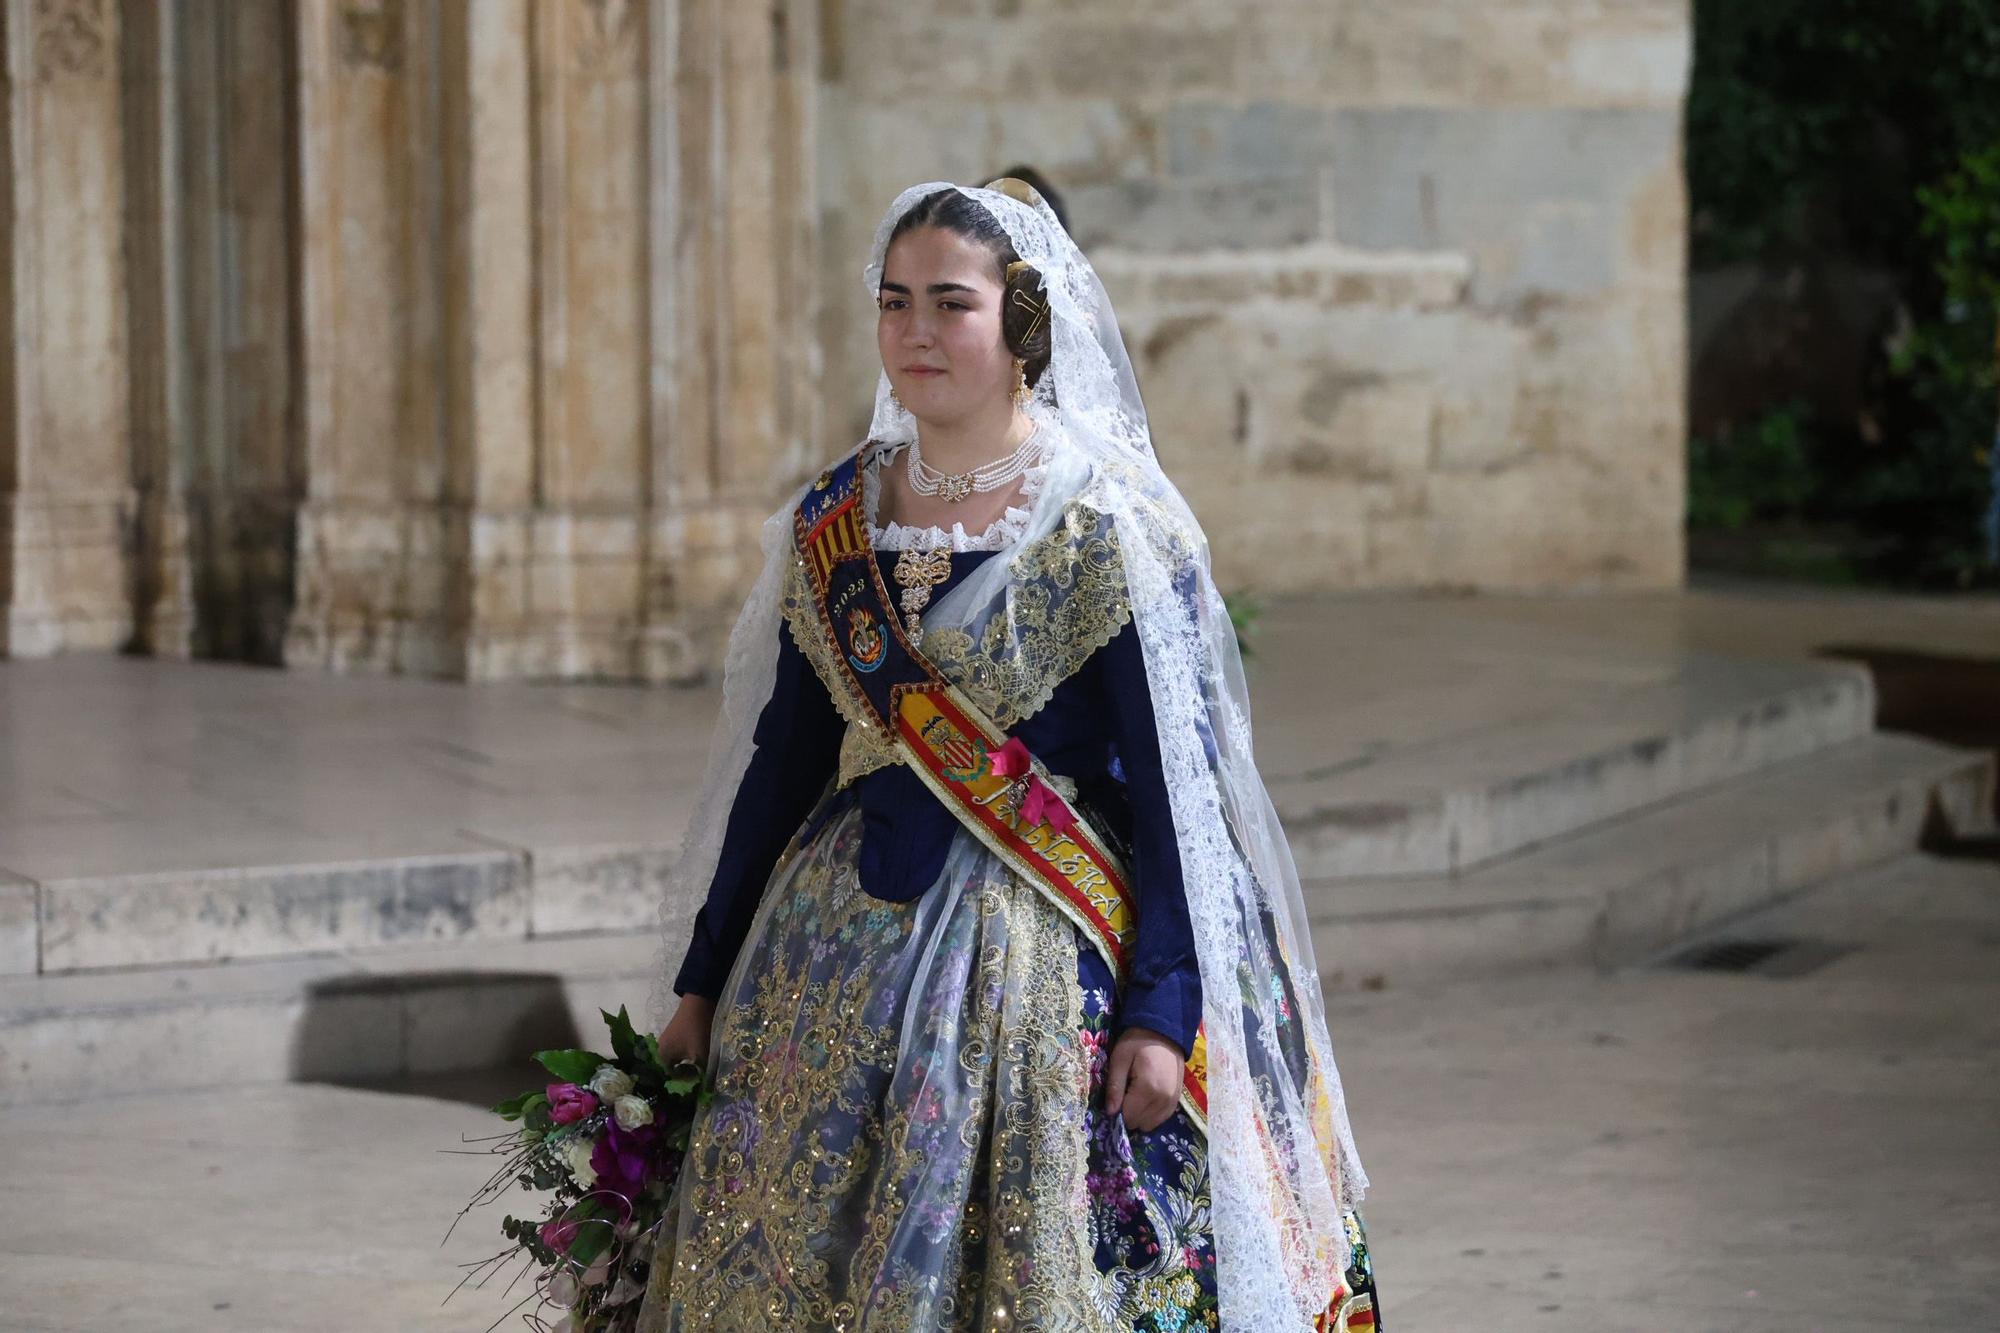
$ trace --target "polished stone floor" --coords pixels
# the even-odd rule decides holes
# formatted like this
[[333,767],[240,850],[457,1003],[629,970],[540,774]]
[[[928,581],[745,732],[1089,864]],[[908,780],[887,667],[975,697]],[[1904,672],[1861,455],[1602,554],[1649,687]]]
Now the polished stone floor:
[[[1787,978],[1649,969],[1608,976],[1566,971],[1503,982],[1337,996],[1330,1016],[1374,1193],[1367,1208],[1392,1333],[1722,1333],[1893,1328],[1972,1331],[2000,1327],[2000,863],[1909,856],[1771,909],[1743,929],[1853,947],[1810,973]],[[440,1246],[455,1209],[483,1176],[483,1161],[446,1151],[491,1128],[473,1104],[509,1082],[478,1077],[391,1091],[296,1085],[10,1110],[0,1144],[0,1326],[12,1331],[484,1330],[509,1308],[496,1291],[462,1293],[440,1308],[461,1263],[497,1247],[497,1215],[476,1215]]]
[[[676,843],[697,784],[720,691],[581,685],[461,684],[400,678],[339,677],[216,663],[81,655],[40,661],[0,661],[0,878],[49,881],[548,847]],[[1755,671],[1754,659],[1798,660],[1833,645],[1861,643],[2000,659],[2000,598],[1894,598],[1763,585],[1722,585],[1674,593],[1585,596],[1450,597],[1395,594],[1311,597],[1272,606],[1253,626],[1249,679],[1257,714],[1259,759],[1275,791],[1311,775],[1351,771],[1400,752],[1430,755],[1397,780],[1423,788],[1462,779],[1466,752],[1453,739],[1521,727],[1560,748],[1651,687],[1678,682],[1695,694],[1709,687],[1691,663],[1720,653]]]

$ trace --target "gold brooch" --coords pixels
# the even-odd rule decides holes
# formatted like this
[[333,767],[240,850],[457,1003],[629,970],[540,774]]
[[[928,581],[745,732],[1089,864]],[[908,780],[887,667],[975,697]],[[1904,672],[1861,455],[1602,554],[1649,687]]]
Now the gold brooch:
[[904,614],[907,638],[914,644],[921,636],[921,613],[930,601],[933,587],[947,580],[951,572],[950,551],[943,548],[927,552],[907,547],[901,552],[894,568],[894,577],[901,587],[900,606]]

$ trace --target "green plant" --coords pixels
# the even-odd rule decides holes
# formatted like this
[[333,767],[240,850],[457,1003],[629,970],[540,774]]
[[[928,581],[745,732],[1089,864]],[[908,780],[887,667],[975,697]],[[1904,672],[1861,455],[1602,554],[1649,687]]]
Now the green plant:
[[1793,402],[1774,408],[1758,419],[1708,437],[1697,437],[1690,442],[1687,522],[1695,530],[1737,531],[1755,521],[1803,518],[1816,490],[1806,404]]
[[1930,259],[1919,233],[1917,188],[1950,170],[1964,146],[2000,139],[2000,5],[1986,0],[1755,0],[1696,0],[1694,68],[1686,109],[1687,158],[1693,204],[1692,249],[1697,266],[1739,261],[1780,264],[1808,255],[1835,253],[1859,261],[1928,275]]
[[1967,586],[2000,561],[2000,461],[1994,454],[2000,428],[2000,139],[1963,155],[1955,169],[1917,194],[1923,210],[1921,232],[1934,247],[1943,300],[1936,315],[1920,323],[1895,351],[1892,367],[1921,412],[1921,423],[1886,467],[1869,477],[1860,497],[1865,507],[1899,519],[1927,519],[1903,556],[1901,574],[1924,581]]
[[1864,381],[1864,401],[1855,421],[1811,420],[1790,403],[1717,438],[1690,441],[1689,526],[1723,532],[1765,519],[1796,519],[1849,533],[1857,568],[1890,581],[1963,586],[2000,577],[2000,387],[1996,387],[1996,309],[2000,309],[2000,95],[2000,4],[1990,0],[1908,0],[1890,7],[1871,0],[1696,0],[1695,63],[1685,122],[1695,265],[1747,263],[1787,273],[1858,268],[1890,276],[1907,328]]
[[1225,596],[1225,603],[1241,656],[1248,660],[1254,653],[1252,632],[1256,621],[1262,613],[1262,605],[1253,597],[1247,594],[1238,594],[1232,597]]

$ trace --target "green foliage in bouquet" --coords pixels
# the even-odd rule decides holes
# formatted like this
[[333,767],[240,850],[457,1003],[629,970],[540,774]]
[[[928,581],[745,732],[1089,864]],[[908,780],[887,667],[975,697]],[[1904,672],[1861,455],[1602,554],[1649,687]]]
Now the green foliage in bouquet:
[[[655,1037],[635,1031],[623,1006],[615,1015],[604,1011],[612,1055],[584,1049],[544,1049],[533,1057],[555,1081],[505,1100],[491,1110],[517,1128],[486,1141],[503,1162],[461,1211],[459,1217],[516,1186],[547,1197],[541,1218],[504,1217],[500,1229],[509,1246],[469,1267],[465,1280],[482,1284],[518,1259],[536,1276],[533,1290],[509,1314],[535,1304],[524,1316],[530,1327],[585,1333],[623,1333],[633,1327],[667,1220],[666,1206],[684,1158],[695,1113],[709,1092],[698,1068],[664,1064]],[[553,1308],[560,1322],[552,1324],[542,1311]]]

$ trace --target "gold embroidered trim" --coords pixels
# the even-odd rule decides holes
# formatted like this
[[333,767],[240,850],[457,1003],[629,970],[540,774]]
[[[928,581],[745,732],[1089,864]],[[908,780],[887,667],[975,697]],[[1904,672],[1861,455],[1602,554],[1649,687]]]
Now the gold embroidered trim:
[[[939,671],[1001,728],[1009,730],[1039,712],[1056,690],[1131,620],[1131,606],[1116,532],[1107,516],[1073,501],[1050,533],[1026,545],[1014,561],[1007,608],[992,617],[978,636],[952,628],[927,629],[920,645]],[[852,725],[870,721],[851,697],[828,626],[823,625],[802,558],[794,560],[787,572],[781,606],[796,642],[829,690],[842,716]],[[842,743],[842,785],[874,767],[858,742],[853,753]]]
[[897,764],[900,758],[890,735],[885,729],[866,722],[849,722],[840,747],[837,787],[843,788],[876,769]]
[[1016,558],[1006,608],[991,619],[977,637],[961,629],[935,629],[926,634],[922,647],[939,671],[1002,729],[1010,730],[1043,708],[1060,684],[1080,669],[1093,653],[1112,640],[1132,617],[1117,533],[1105,515],[1073,502],[1051,533],[1028,544]]

